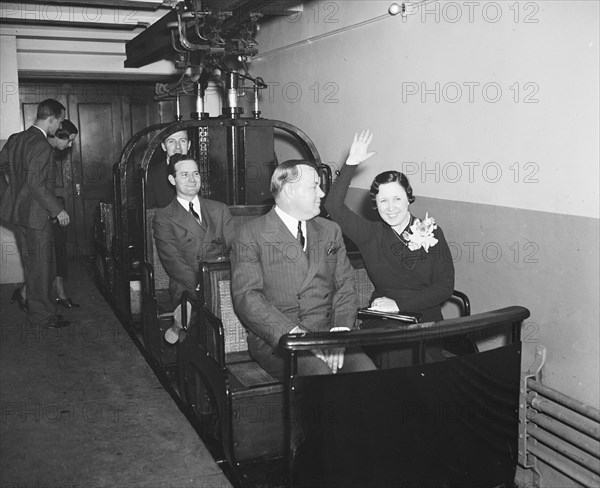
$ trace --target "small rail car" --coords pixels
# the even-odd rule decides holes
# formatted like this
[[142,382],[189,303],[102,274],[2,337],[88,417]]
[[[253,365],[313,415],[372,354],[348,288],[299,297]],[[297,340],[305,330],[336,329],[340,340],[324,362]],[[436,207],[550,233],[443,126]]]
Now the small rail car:
[[[248,356],[244,327],[236,317],[231,300],[229,262],[201,263],[200,300],[183,295],[183,323],[187,323],[188,302],[192,313],[181,340],[173,346],[164,341],[164,332],[172,324],[172,306],[168,292],[168,277],[158,258],[151,227],[154,210],[146,206],[145,186],[148,165],[157,147],[170,134],[187,129],[192,141],[191,156],[198,160],[204,184],[201,195],[228,203],[237,226],[270,210],[272,203],[268,194],[270,176],[277,162],[273,146],[276,130],[291,135],[307,158],[319,166],[323,191],[331,186],[331,171],[321,161],[313,142],[299,129],[281,121],[219,117],[153,125],[136,134],[128,143],[114,169],[114,201],[100,204],[95,238],[99,249],[95,269],[97,283],[123,323],[136,335],[147,357],[181,400],[180,405],[193,416],[202,439],[216,447],[217,460],[227,463],[237,484],[251,486],[450,486],[510,486],[515,473],[520,352],[520,323],[530,312],[518,306],[471,316],[467,295],[456,290],[453,298],[461,303],[462,317],[434,323],[399,324],[395,327],[314,336],[310,334],[285,336],[280,345],[289,352],[289,377],[282,382],[273,378]],[[416,359],[414,366],[389,370],[322,377],[303,377],[295,375],[295,352],[316,347],[370,346],[396,343],[412,343]],[[470,336],[487,329],[510,330],[511,344],[479,352]],[[373,289],[359,254],[350,252],[361,307],[367,305]],[[448,358],[432,363],[424,363],[425,348],[431,340],[448,340]],[[133,283],[139,285],[142,299],[136,303]],[[248,167],[261,168],[263,172],[249,172]]]

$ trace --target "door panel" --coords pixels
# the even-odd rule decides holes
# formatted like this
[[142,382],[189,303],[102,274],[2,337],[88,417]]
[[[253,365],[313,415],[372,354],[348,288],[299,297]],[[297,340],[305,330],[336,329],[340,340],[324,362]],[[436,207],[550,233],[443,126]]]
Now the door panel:
[[91,104],[76,95],[71,101],[71,107],[76,108],[80,144],[73,151],[73,165],[79,169],[74,175],[73,181],[75,189],[74,200],[78,223],[77,228],[77,240],[82,254],[89,255],[94,251],[91,247],[93,232],[94,215],[100,201],[113,201],[112,178],[112,167],[117,158],[122,146],[121,135],[119,130],[120,112],[119,104],[114,99],[108,98],[103,104],[100,100]]

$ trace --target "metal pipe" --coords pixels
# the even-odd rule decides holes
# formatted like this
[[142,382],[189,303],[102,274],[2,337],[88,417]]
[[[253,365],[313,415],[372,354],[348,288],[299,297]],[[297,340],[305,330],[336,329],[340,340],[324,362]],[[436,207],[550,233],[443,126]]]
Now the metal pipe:
[[259,119],[260,117],[261,112],[259,109],[259,90],[258,83],[255,82],[254,87],[254,106],[253,115],[255,119]]
[[563,441],[559,438],[541,429],[534,424],[530,424],[527,432],[528,436],[535,438],[550,448],[595,473],[596,474],[600,475],[600,460],[597,455],[595,456],[590,455],[579,449]]
[[228,73],[227,88],[228,86],[228,107],[236,107],[238,101],[237,92],[239,80],[237,73]]
[[238,72],[227,72],[226,81],[226,100],[224,100],[223,114],[232,118],[238,118],[243,113],[243,109],[239,106],[238,99],[239,77]]
[[182,120],[180,102],[180,96],[178,93],[176,96],[176,119],[177,121],[181,121]]
[[527,382],[528,388],[539,393],[544,396],[579,413],[584,416],[600,423],[600,410],[594,408],[590,406],[569,397],[551,388],[549,388],[536,381],[531,377]]
[[321,34],[299,41],[267,51],[256,56],[252,59],[262,59],[268,56],[297,47],[306,45],[310,45],[315,42],[347,32],[370,24],[385,19],[390,18],[390,14],[386,13],[370,19],[353,24]]
[[527,396],[527,402],[538,411],[549,414],[552,417],[566,424],[595,439],[600,440],[600,425],[584,417],[576,416],[570,411],[565,408],[553,403],[549,400],[539,396],[534,392],[530,391]]
[[554,468],[587,488],[597,488],[600,482],[600,478],[591,473],[584,468],[573,466],[570,462],[565,460],[559,455],[553,452],[547,448],[538,444],[533,441],[528,441],[527,449],[529,453],[548,464]]
[[[395,14],[389,10],[385,13],[369,19],[321,34],[283,46],[262,53],[254,57],[254,59],[261,59],[276,53],[300,46],[309,45],[315,42],[347,32],[388,18],[392,18]],[[438,0],[417,0],[412,2],[403,2],[400,7],[403,17],[414,14],[418,8]]]
[[197,83],[196,104],[196,109],[198,113],[199,113],[201,117],[203,113],[204,115],[205,108],[204,93],[200,85],[200,83]]
[[581,433],[567,427],[563,424],[545,415],[539,413],[532,409],[528,409],[526,414],[527,420],[532,422],[552,433],[569,442],[575,446],[593,455],[597,455],[600,450],[600,443],[588,437]]

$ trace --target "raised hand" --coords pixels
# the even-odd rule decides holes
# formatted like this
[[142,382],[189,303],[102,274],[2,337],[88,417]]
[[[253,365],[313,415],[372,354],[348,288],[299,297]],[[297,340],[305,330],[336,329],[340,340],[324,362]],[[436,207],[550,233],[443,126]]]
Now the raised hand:
[[346,164],[351,165],[357,165],[373,156],[376,152],[368,152],[368,148],[373,138],[373,134],[368,129],[361,132],[360,135],[356,133],[350,149],[349,155],[346,161]]

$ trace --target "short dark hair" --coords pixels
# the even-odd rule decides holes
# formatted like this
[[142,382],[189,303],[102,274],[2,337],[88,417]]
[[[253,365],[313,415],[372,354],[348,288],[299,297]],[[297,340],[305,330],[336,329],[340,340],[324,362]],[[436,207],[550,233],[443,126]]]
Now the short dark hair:
[[169,175],[175,177],[176,173],[175,165],[180,162],[190,160],[195,162],[198,168],[199,168],[198,162],[192,157],[187,155],[183,155],[180,153],[174,153],[169,159],[167,167]]
[[66,119],[61,122],[59,127],[56,132],[54,137],[64,140],[69,139],[71,135],[75,135],[78,134],[78,130],[74,124],[70,120]]
[[46,99],[38,104],[36,118],[39,120],[43,120],[47,119],[52,116],[59,118],[66,109],[61,103],[56,100],[52,99]]
[[299,180],[301,176],[299,166],[303,165],[308,166],[318,171],[315,163],[307,160],[287,160],[276,167],[271,178],[270,190],[273,197],[276,198],[280,193],[285,184]]
[[375,177],[370,188],[370,199],[376,207],[376,196],[379,192],[379,185],[396,182],[403,187],[407,195],[409,204],[413,203],[416,199],[413,195],[413,190],[407,178],[403,173],[394,170],[381,173]]

